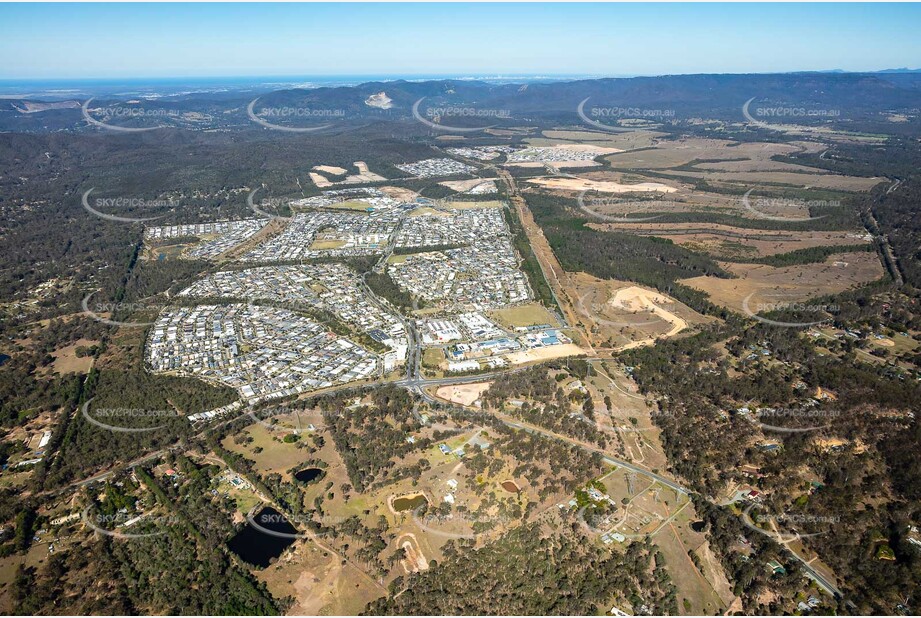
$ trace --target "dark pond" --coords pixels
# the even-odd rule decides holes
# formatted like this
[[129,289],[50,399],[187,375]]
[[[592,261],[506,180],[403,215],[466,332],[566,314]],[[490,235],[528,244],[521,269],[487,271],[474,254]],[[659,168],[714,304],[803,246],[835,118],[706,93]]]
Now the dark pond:
[[1,353],[0,354],[0,366],[4,365],[11,357],[8,355]]
[[406,496],[394,499],[392,502],[393,509],[398,512],[401,512],[410,510],[414,510],[428,502],[423,494],[418,494],[413,496]]
[[701,532],[705,529],[706,525],[704,521],[695,521],[690,524],[692,529],[696,532]]
[[309,483],[321,477],[323,473],[323,470],[319,468],[306,468],[308,469],[301,470],[294,474],[294,478],[298,481],[305,483]]
[[289,537],[276,536],[258,528],[249,523],[228,542],[228,548],[246,562],[263,568],[269,566],[271,560],[280,556],[286,548],[294,542],[297,531],[278,511],[271,507],[265,507],[252,518],[263,529],[293,536]]

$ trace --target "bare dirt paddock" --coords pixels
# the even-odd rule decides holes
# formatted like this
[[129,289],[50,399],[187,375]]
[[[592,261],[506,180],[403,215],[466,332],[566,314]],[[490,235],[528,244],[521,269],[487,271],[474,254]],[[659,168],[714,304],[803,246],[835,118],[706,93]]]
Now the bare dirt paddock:
[[875,177],[869,178],[831,174],[801,173],[789,171],[781,172],[736,172],[714,171],[678,171],[662,170],[660,173],[679,178],[691,178],[737,184],[752,187],[771,185],[784,185],[806,189],[824,189],[857,192],[868,191],[886,179]]
[[622,350],[654,344],[659,337],[674,337],[692,325],[704,323],[707,319],[665,294],[623,281],[599,279],[585,273],[576,273],[569,276],[569,283],[574,300],[574,308],[579,320],[594,346],[600,349],[608,348]]
[[444,386],[437,389],[436,396],[443,399],[465,406],[472,406],[491,385],[493,382],[482,382],[484,383],[463,384]]
[[542,361],[571,356],[585,355],[588,352],[575,344],[563,344],[544,347],[536,348],[525,351],[511,353],[506,356],[510,363],[515,365]]
[[595,191],[603,193],[620,193],[647,192],[670,193],[678,192],[677,188],[658,182],[644,182],[628,184],[612,181],[599,181],[583,178],[559,177],[546,177],[526,181],[545,189],[577,192],[584,191]]
[[649,223],[588,224],[593,228],[609,231],[622,231],[665,238],[694,250],[699,250],[718,256],[729,256],[761,257],[786,253],[798,250],[821,246],[863,245],[872,242],[872,238],[862,231],[811,231],[805,232],[778,230],[758,230],[711,223]]
[[736,275],[737,279],[722,279],[707,276],[685,279],[680,282],[710,294],[712,302],[746,314],[745,305],[757,312],[757,307],[781,305],[788,303],[799,303],[806,299],[827,294],[836,294],[853,287],[872,282],[884,276],[884,270],[875,252],[862,252],[835,255],[825,262],[778,268],[765,265],[719,263],[724,269]]

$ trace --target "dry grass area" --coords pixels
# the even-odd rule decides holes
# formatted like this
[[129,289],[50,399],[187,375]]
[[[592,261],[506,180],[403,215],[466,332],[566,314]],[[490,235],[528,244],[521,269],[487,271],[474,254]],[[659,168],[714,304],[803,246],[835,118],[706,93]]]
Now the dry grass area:
[[593,144],[616,148],[623,151],[651,147],[659,144],[660,138],[665,137],[664,133],[653,131],[638,131],[608,132],[588,130],[569,131],[565,130],[548,130],[542,132],[542,138],[530,138],[524,141],[530,146],[545,146],[571,142],[577,142],[585,144]]
[[255,576],[265,584],[276,598],[292,597],[294,602],[287,614],[294,616],[343,615],[358,615],[369,602],[383,595],[383,591],[372,585],[350,564],[343,565],[339,558],[324,551],[311,542],[300,540],[268,568],[255,572]]
[[439,207],[455,210],[477,209],[494,208],[501,208],[505,206],[504,202],[500,200],[483,200],[471,201],[449,200],[438,201]]
[[488,316],[506,328],[513,329],[519,327],[524,327],[548,324],[552,326],[558,326],[558,321],[555,315],[542,305],[536,302],[523,304],[490,311]]
[[721,160],[715,165],[720,165],[725,161],[742,161],[771,162],[771,157],[779,155],[788,155],[799,152],[812,152],[815,146],[809,143],[803,142],[785,144],[756,142],[746,143],[738,143],[724,140],[701,138],[684,138],[676,140],[656,143],[654,147],[643,150],[616,154],[605,158],[614,169],[666,169],[689,164],[695,161],[708,161]]
[[93,359],[92,355],[88,355],[81,358],[76,355],[76,349],[79,347],[89,347],[100,342],[87,339],[80,339],[72,345],[60,348],[52,353],[54,359],[53,366],[53,372],[62,375],[69,373],[85,374],[90,370],[93,364]]
[[834,255],[824,262],[778,268],[766,265],[721,263],[722,267],[738,277],[734,279],[722,279],[706,276],[685,279],[680,282],[708,293],[712,302],[743,313],[743,304],[748,297],[749,307],[801,302],[806,299],[822,295],[839,293],[850,288],[877,280],[885,274],[876,252],[861,252]]
[[[700,138],[684,138],[675,141],[661,142],[651,148],[613,154],[605,158],[612,168],[622,170],[654,170],[679,178],[703,179],[712,182],[746,185],[752,187],[760,185],[785,185],[802,188],[817,188],[847,191],[867,191],[884,179],[866,178],[834,174],[819,168],[773,160],[775,156],[820,152],[826,145],[812,142],[770,143],[761,142],[737,143],[724,140]],[[687,166],[692,169],[673,169]]]
[[409,202],[415,199],[419,195],[414,191],[403,187],[391,186],[382,186],[378,188],[387,196],[397,200]]
[[542,177],[525,181],[544,189],[573,192],[591,191],[614,194],[627,193],[676,193],[679,188],[658,182],[639,182],[630,184],[613,181],[599,181],[586,178],[564,177]]
[[750,258],[770,256],[820,246],[869,244],[872,240],[866,233],[839,231],[811,231],[807,232],[768,230],[758,230],[711,223],[663,223],[647,222],[643,223],[590,224],[594,229],[624,231],[642,235],[653,235],[671,240],[677,244],[719,257],[743,257]]
[[[323,427],[323,420],[321,414],[309,412],[301,412],[296,418],[293,414],[281,415],[272,418],[264,424],[254,423],[236,434],[252,438],[251,442],[237,444],[231,436],[226,437],[221,445],[225,448],[238,453],[255,462],[255,469],[262,475],[276,473],[286,476],[288,470],[303,463],[311,457],[308,450],[301,447],[296,443],[283,443],[282,438],[289,433],[299,433],[303,436],[308,425],[313,424],[317,427]],[[326,456],[335,456],[332,452]]]
[[436,391],[436,396],[442,399],[465,406],[472,406],[479,400],[481,396],[492,384],[492,382],[484,382],[482,383],[476,383],[452,385],[439,387]]
[[315,240],[310,246],[310,250],[338,249],[346,245],[347,241],[336,239],[325,239],[321,240]]
[[505,356],[511,364],[523,364],[543,361],[571,356],[576,356],[589,354],[588,350],[582,348],[575,344],[562,344],[510,353]]
[[868,191],[886,179],[877,177],[868,178],[830,174],[803,173],[791,172],[749,172],[679,171],[662,170],[660,173],[679,178],[683,177],[743,185],[753,187],[768,185],[785,185],[805,189],[813,188],[857,192],[863,192]]

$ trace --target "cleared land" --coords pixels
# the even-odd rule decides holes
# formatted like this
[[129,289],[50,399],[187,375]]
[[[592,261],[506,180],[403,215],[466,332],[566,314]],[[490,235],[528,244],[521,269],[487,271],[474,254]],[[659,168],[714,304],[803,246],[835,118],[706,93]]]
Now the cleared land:
[[722,279],[704,276],[681,280],[685,284],[708,293],[713,302],[743,313],[743,302],[750,297],[749,306],[753,308],[758,304],[769,305],[800,302],[805,299],[826,294],[835,294],[856,286],[874,281],[884,276],[884,270],[876,253],[872,252],[837,254],[822,263],[809,264],[778,268],[765,265],[721,263],[722,267],[738,277],[734,279]]
[[717,256],[754,258],[781,254],[803,249],[824,246],[839,246],[871,244],[872,238],[865,233],[842,231],[812,231],[804,232],[794,231],[756,230],[719,224],[681,223],[648,223],[589,224],[593,229],[625,231],[641,235],[652,235],[667,239],[691,249]]
[[81,339],[71,345],[56,350],[51,354],[54,358],[53,366],[53,372],[62,375],[69,373],[87,373],[93,365],[93,354],[88,354],[82,357],[77,356],[76,351],[78,347],[89,347],[99,342],[86,339]]
[[437,389],[436,394],[437,397],[465,406],[472,406],[492,384],[492,382],[482,382],[484,383],[463,384],[444,386]]
[[569,274],[568,281],[572,296],[575,300],[574,307],[580,322],[595,348],[622,350],[653,344],[657,338],[675,336],[690,325],[706,323],[707,319],[667,295],[623,281],[600,279],[584,273]]
[[489,312],[489,316],[503,326],[510,329],[547,324],[554,326],[560,325],[555,315],[543,306],[535,302],[498,309]]
[[673,193],[679,190],[675,187],[658,182],[643,182],[627,184],[611,181],[596,181],[585,178],[565,177],[543,177],[535,179],[528,179],[528,183],[546,189],[553,190],[579,192],[584,191],[591,191],[616,194],[623,193],[645,193],[649,192],[664,193]]
[[384,177],[370,171],[366,163],[362,161],[357,161],[353,164],[357,172],[347,176],[343,180],[335,181],[330,180],[328,176],[340,176],[349,172],[347,170],[336,166],[318,165],[313,167],[314,171],[308,172],[310,178],[318,188],[325,188],[337,185],[378,182],[387,180]]

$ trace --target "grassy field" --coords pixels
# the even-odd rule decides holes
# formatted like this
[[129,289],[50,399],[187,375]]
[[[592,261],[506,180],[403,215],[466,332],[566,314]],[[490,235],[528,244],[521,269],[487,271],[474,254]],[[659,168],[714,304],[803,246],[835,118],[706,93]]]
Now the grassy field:
[[362,212],[367,211],[370,206],[367,202],[357,201],[345,201],[330,205],[328,208],[333,209],[355,211],[360,211]]
[[451,209],[457,210],[472,209],[501,208],[504,206],[504,202],[497,200],[475,201],[446,200],[438,204],[441,206]]
[[489,313],[490,317],[507,328],[524,327],[536,325],[547,324],[558,326],[559,324],[555,316],[548,309],[535,302],[495,310]]
[[[252,438],[252,442],[245,444],[236,444],[232,437],[225,438],[222,444],[226,449],[236,452],[254,461],[256,469],[260,474],[268,474],[273,472],[283,474],[292,467],[296,466],[310,458],[309,451],[298,447],[297,443],[285,443],[280,440],[288,433],[285,423],[278,424],[282,429],[274,431],[263,425],[256,423],[245,428],[242,433]],[[313,421],[304,420],[305,424]],[[260,452],[255,452],[261,448]]]
[[371,601],[383,595],[384,591],[374,586],[351,565],[343,565],[338,558],[320,549],[309,541],[298,541],[293,548],[283,554],[275,564],[255,573],[256,577],[263,581],[276,598],[291,597],[294,601],[290,611],[291,615],[357,615]]
[[313,250],[336,249],[341,248],[347,244],[346,241],[342,240],[334,239],[336,240],[316,240],[310,245],[310,249]]
[[423,356],[422,361],[425,366],[434,368],[438,368],[445,360],[445,356],[443,350],[439,348],[428,348],[423,351]]

